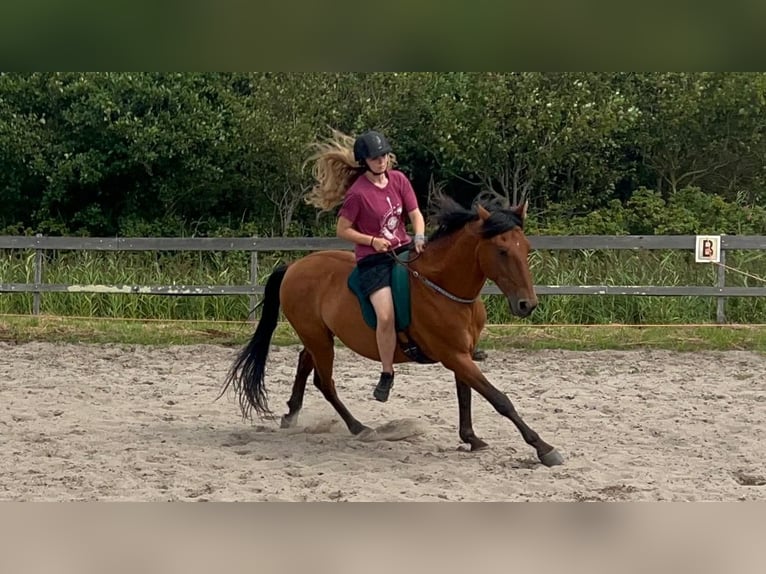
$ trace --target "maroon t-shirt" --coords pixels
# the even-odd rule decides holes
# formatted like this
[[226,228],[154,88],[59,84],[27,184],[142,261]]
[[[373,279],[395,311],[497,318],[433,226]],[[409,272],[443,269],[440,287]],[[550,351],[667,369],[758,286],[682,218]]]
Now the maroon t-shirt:
[[[404,223],[404,214],[418,208],[416,196],[410,182],[402,172],[395,170],[387,171],[388,183],[384,188],[377,187],[362,174],[347,190],[339,215],[351,221],[353,228],[364,234],[387,239],[393,249],[406,245],[411,242]],[[357,261],[377,251],[369,245],[355,244],[355,256]]]

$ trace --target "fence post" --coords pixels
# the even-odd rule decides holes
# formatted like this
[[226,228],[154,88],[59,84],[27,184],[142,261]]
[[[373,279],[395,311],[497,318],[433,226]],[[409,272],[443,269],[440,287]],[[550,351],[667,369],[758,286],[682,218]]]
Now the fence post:
[[[724,289],[726,285],[725,269],[726,255],[726,250],[721,246],[720,253],[720,263],[718,266],[718,278],[717,285],[720,289]],[[726,322],[725,309],[725,297],[717,297],[717,306],[716,313],[717,323],[722,324]]]
[[[250,284],[255,288],[258,284],[258,251],[252,250],[250,257]],[[254,323],[256,322],[255,309],[257,302],[257,295],[254,293],[249,296],[250,306],[250,310],[248,318],[250,320]]]
[[[33,300],[33,315],[39,315],[41,303],[41,292],[39,291],[39,286],[42,281],[42,268],[43,254],[42,249],[38,248],[35,251],[34,276],[34,281],[38,289],[34,291]],[[42,233],[37,233],[36,235],[37,239],[42,237]]]

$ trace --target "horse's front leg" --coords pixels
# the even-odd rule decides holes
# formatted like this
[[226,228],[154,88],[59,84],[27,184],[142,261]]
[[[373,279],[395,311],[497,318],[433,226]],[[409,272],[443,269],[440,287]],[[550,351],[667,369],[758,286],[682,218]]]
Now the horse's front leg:
[[[475,390],[480,394],[494,407],[497,412],[511,420],[519,430],[525,442],[535,448],[539,460],[546,466],[558,465],[563,463],[563,458],[554,447],[542,440],[539,435],[524,422],[507,396],[489,382],[479,368],[473,361],[470,353],[463,353],[454,356],[443,362],[444,366],[453,371],[457,380]],[[469,418],[466,430],[473,433]],[[461,406],[461,434],[463,431],[463,415]],[[458,397],[460,402],[462,392],[458,385]],[[468,396],[470,401],[470,390]],[[470,412],[470,402],[468,408]]]
[[471,451],[481,450],[488,447],[487,443],[476,436],[472,426],[471,397],[471,387],[464,383],[456,376],[456,385],[459,413],[459,437],[465,443],[470,445]]

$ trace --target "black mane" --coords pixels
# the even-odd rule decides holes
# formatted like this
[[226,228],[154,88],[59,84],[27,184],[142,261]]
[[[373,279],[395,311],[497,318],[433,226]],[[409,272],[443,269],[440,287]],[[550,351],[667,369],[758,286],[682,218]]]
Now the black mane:
[[430,235],[429,241],[433,241],[450,235],[463,228],[467,223],[478,220],[477,206],[482,205],[491,215],[484,223],[482,227],[482,237],[490,238],[517,227],[523,228],[523,223],[521,218],[505,205],[505,201],[497,195],[479,195],[470,210],[465,208],[453,199],[445,195],[438,197],[435,202],[435,210],[433,218],[437,226],[436,230]]

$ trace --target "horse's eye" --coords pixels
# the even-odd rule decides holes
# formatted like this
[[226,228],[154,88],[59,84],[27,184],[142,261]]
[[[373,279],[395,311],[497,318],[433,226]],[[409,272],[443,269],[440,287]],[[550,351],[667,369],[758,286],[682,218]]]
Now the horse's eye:
[[499,249],[499,254],[503,257],[507,257],[509,254],[507,250],[501,249],[500,251]]

